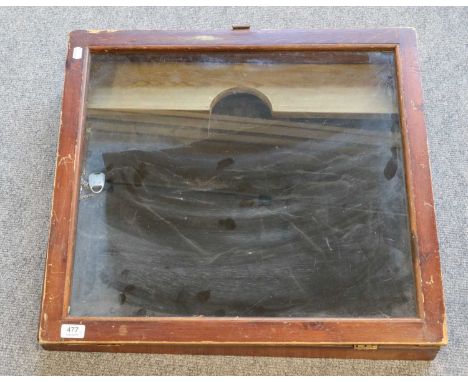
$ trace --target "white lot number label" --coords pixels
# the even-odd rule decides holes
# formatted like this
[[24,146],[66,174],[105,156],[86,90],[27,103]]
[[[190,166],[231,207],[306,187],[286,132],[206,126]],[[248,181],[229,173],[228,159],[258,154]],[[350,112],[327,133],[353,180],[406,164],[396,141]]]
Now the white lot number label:
[[61,329],[61,338],[84,338],[85,332],[85,325],[73,324],[62,324]]

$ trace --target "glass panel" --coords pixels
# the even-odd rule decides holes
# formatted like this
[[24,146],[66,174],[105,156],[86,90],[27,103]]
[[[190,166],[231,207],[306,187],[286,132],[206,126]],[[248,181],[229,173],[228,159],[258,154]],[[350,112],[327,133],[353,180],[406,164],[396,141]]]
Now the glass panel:
[[87,98],[86,153],[82,171],[70,315],[92,316],[199,316],[320,317],[407,317],[416,315],[415,293],[393,57],[391,52],[276,52],[222,53],[106,54],[92,56]]

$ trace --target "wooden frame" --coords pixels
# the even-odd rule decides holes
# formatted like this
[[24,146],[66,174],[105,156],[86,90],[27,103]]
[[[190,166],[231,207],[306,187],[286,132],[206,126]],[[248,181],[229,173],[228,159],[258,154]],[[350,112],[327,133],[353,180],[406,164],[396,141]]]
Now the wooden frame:
[[[45,349],[97,351],[251,355],[391,359],[433,359],[442,345],[447,343],[446,323],[427,145],[423,113],[423,103],[416,47],[416,35],[413,29],[406,28],[351,30],[267,31],[236,30],[214,33],[131,31],[75,31],[70,34],[65,79],[48,253],[46,265],[39,333],[39,342]],[[394,51],[396,60],[401,124],[402,131],[413,255],[419,317],[394,319],[272,318],[235,318],[73,317],[68,314],[79,188],[79,176],[84,147],[85,98],[90,52],[158,51],[221,51],[321,50],[362,51],[377,50]],[[60,335],[61,324],[82,324],[86,326],[85,339],[63,339]],[[74,55],[77,47],[82,48],[82,55]]]

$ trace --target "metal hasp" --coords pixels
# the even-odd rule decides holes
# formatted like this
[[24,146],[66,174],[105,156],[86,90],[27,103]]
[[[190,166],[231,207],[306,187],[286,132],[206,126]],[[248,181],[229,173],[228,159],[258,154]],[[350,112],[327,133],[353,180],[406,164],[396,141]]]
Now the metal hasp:
[[88,178],[88,182],[90,189],[93,193],[99,193],[103,190],[105,183],[105,174],[103,173],[91,173]]
[[239,24],[235,25],[232,25],[232,29],[233,31],[242,30],[250,30],[250,25],[248,24]]

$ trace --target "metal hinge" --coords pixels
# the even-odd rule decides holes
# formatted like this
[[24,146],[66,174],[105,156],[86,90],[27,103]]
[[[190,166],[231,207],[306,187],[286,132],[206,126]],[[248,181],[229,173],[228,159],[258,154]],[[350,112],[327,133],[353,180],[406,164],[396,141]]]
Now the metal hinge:
[[358,344],[353,346],[355,350],[376,350],[378,349],[378,345],[366,344]]

